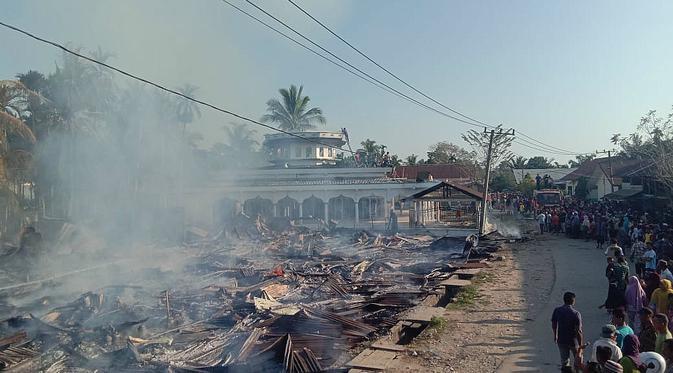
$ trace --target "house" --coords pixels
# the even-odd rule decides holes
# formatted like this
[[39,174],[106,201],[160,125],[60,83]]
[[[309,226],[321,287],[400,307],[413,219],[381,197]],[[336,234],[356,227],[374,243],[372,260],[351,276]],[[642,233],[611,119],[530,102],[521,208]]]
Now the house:
[[[563,177],[559,181],[566,184],[566,195],[576,195],[578,187],[583,188],[586,182],[587,198],[591,200],[598,200],[603,198],[607,195],[623,189],[638,191],[642,190],[642,184],[635,184],[631,183],[631,178],[627,175],[647,163],[646,161],[621,157],[606,157],[588,161],[584,163],[574,171]],[[629,194],[626,192],[620,192],[624,195]]]

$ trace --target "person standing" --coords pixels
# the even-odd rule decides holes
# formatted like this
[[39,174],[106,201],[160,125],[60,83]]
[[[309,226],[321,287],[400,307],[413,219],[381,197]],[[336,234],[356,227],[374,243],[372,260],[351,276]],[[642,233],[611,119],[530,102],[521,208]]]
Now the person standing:
[[619,364],[623,367],[623,372],[628,373],[639,373],[641,372],[640,368],[643,366],[640,360],[639,353],[640,355],[640,343],[637,336],[632,334],[628,335],[624,338],[624,346],[622,349],[623,357],[619,360]]
[[625,337],[629,335],[633,335],[634,333],[633,329],[627,325],[625,320],[626,316],[622,309],[615,309],[612,313],[612,323],[616,328],[616,342],[619,348],[623,348],[623,342]]
[[593,343],[592,348],[591,362],[597,362],[596,350],[601,347],[608,347],[612,351],[611,355],[610,360],[617,362],[622,358],[622,354],[621,349],[617,346],[616,341],[616,336],[617,332],[615,326],[611,324],[607,324],[602,327],[601,333],[601,337]]
[[673,273],[669,270],[667,261],[665,260],[659,260],[656,269],[659,274],[661,278],[662,279],[666,279],[672,282],[673,282]]
[[639,312],[640,320],[640,326],[641,326],[639,335],[640,347],[642,352],[654,351],[656,346],[656,332],[654,328],[653,319],[654,314],[652,310],[646,307]]
[[672,340],[668,340],[664,341],[662,352],[662,356],[664,357],[666,363],[667,369],[666,367],[665,373],[673,373],[673,338]]
[[653,243],[645,243],[646,245],[646,250],[643,255],[643,258],[645,262],[645,270],[648,271],[656,271],[657,257],[657,255],[652,244]]
[[554,341],[557,345],[560,353],[562,367],[570,367],[570,356],[572,353],[575,367],[579,367],[582,360],[581,347],[583,344],[582,318],[580,312],[573,307],[575,303],[575,294],[571,292],[566,292],[563,297],[564,304],[558,307],[554,310],[551,318]]
[[665,315],[668,311],[669,298],[669,294],[673,294],[673,289],[671,289],[671,282],[665,279],[661,279],[659,288],[656,289],[652,294],[650,302],[650,307],[655,310],[657,314],[661,314]]
[[636,239],[632,245],[630,257],[635,266],[636,275],[640,276],[642,278],[644,275],[645,266],[646,258],[644,258],[644,254],[646,249],[644,242],[640,239]]
[[638,318],[636,317],[640,311],[647,303],[646,294],[640,283],[639,279],[635,276],[631,276],[625,292],[626,304],[626,308],[629,324],[633,329],[638,329]]
[[655,351],[660,354],[662,353],[664,341],[668,340],[673,339],[673,335],[671,333],[668,328],[668,319],[666,315],[661,313],[656,313],[658,314],[654,315],[653,322],[654,328],[656,332]]
[[541,235],[545,233],[544,232],[546,221],[546,215],[544,212],[540,212],[540,213],[536,218],[537,221],[539,225]]
[[614,281],[616,281],[618,289],[623,292],[625,291],[627,286],[629,274],[629,266],[624,256],[618,256],[615,264],[613,273],[614,277]]
[[616,239],[612,239],[611,241],[611,245],[607,247],[604,253],[606,256],[610,256],[616,259],[617,258],[621,256],[624,256],[623,249],[617,244],[617,240]]

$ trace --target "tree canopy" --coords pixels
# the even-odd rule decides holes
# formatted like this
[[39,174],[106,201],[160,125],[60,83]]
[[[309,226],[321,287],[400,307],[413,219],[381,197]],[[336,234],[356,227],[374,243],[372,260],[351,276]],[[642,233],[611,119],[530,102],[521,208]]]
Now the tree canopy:
[[263,115],[260,121],[274,123],[282,130],[298,132],[314,128],[316,124],[325,124],[326,120],[321,109],[317,107],[309,108],[309,104],[310,100],[309,96],[302,96],[303,90],[303,85],[298,88],[294,85],[291,85],[289,90],[284,88],[279,90],[281,96],[281,100],[275,99],[270,99],[267,103],[267,114]]

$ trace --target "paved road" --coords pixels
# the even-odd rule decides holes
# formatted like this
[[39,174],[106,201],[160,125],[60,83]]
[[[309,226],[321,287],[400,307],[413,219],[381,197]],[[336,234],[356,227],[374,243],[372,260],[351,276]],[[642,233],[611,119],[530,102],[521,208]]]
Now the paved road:
[[534,315],[530,315],[526,328],[526,337],[517,344],[516,352],[506,359],[497,372],[559,372],[559,361],[558,350],[553,342],[550,319],[553,309],[562,303],[562,296],[564,292],[571,291],[577,294],[576,308],[580,311],[583,317],[585,340],[594,342],[599,336],[601,326],[609,321],[609,317],[606,311],[597,308],[604,300],[607,293],[607,282],[604,276],[605,259],[602,251],[595,248],[595,243],[582,240],[572,240],[560,237],[545,238],[539,243],[550,245],[554,264],[555,277],[552,282],[550,300]]

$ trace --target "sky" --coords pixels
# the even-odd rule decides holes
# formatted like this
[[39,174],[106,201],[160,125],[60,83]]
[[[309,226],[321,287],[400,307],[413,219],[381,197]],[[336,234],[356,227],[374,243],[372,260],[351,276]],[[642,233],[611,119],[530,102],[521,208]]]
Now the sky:
[[[634,131],[641,117],[650,110],[669,113],[673,104],[673,21],[673,2],[664,0],[643,2],[615,1],[571,1],[327,0],[295,0],[301,6],[382,65],[433,98],[480,121],[515,129],[550,145],[580,153],[613,148],[609,140],[614,133],[628,134]],[[387,145],[390,152],[404,157],[413,153],[424,157],[430,145],[442,140],[466,146],[459,135],[472,128],[394,96],[360,80],[282,38],[218,0],[4,0],[0,20],[52,40],[87,50],[101,49],[114,55],[108,63],[174,88],[189,82],[199,87],[196,97],[257,120],[264,114],[266,100],[278,96],[277,89],[302,84],[313,105],[321,107],[327,119],[326,129],[348,128],[353,143],[369,138]],[[407,94],[424,101],[333,37],[284,0],[254,0],[257,4],[282,19],[330,51]],[[52,72],[62,52],[0,27],[0,79],[9,79],[30,69]],[[227,141],[221,127],[232,122],[233,118],[203,108],[203,115],[191,128],[204,136],[203,147]],[[534,150],[515,144],[514,153],[527,157],[541,155],[564,162],[573,157]],[[274,23],[242,0],[229,0],[268,22]]]

